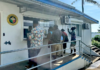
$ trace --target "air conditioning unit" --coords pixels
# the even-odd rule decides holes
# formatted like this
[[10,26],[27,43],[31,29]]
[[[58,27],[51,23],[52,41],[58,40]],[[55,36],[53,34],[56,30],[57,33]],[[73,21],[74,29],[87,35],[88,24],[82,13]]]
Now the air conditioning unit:
[[62,16],[61,19],[61,24],[68,24],[69,23],[69,19],[71,19],[67,16]]
[[83,23],[82,26],[83,29],[89,29],[89,25],[87,23]]

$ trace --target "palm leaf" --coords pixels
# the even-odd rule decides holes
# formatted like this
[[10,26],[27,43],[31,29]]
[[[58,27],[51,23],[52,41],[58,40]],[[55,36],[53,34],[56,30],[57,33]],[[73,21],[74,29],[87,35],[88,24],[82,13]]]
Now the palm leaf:
[[[84,0],[87,2],[95,4],[99,7],[100,7],[100,5],[97,1],[93,0]],[[79,0],[76,0],[71,3],[72,5]]]
[[76,0],[71,3],[72,5],[79,0]]
[[84,0],[87,2],[95,4],[99,7],[100,7],[100,5],[97,1],[93,0]]

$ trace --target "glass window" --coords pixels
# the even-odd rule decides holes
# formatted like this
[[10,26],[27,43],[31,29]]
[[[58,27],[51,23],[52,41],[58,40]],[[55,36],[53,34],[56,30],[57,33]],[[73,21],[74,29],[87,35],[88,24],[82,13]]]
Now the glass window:
[[26,39],[27,37],[28,30],[29,26],[33,26],[33,21],[29,20],[24,20],[24,24],[22,25],[24,25],[23,30],[23,38]]
[[43,21],[39,21],[40,26],[44,29],[44,34],[46,38],[48,34],[48,31],[49,27],[53,27],[55,23],[53,22],[55,21],[45,21],[41,20]]
[[[33,22],[34,18],[35,19],[37,18],[24,17],[23,26],[23,39],[26,39],[27,38],[27,34],[29,31],[28,30],[29,26],[33,26],[34,23]],[[48,20],[40,19],[39,23],[40,27],[42,27],[44,30],[44,37],[47,37],[48,33],[48,31],[49,27],[53,27],[55,23],[53,22],[55,21]]]

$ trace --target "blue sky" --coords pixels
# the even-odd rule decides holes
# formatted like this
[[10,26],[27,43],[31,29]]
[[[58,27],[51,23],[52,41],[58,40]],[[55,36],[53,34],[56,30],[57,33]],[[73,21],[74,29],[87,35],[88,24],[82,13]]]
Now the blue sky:
[[[86,14],[94,18],[95,19],[99,20],[99,22],[100,24],[100,7],[99,7],[96,5],[89,3],[85,2],[84,6],[84,10],[85,14]],[[77,9],[81,11],[81,0],[78,0],[77,2],[72,5],[73,6]],[[99,28],[99,24],[97,24],[93,24],[92,27],[92,32],[97,32]],[[61,1],[70,5],[71,5],[71,3],[75,0],[58,0]],[[100,0],[94,0],[97,1],[100,5]]]

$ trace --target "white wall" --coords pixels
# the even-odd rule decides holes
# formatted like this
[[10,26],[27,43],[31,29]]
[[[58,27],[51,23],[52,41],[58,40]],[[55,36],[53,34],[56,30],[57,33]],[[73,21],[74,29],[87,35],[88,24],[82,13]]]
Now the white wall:
[[[28,11],[28,12],[23,13],[19,13],[19,8],[15,5],[10,4],[6,3],[0,2],[0,11],[2,12],[1,17],[1,27],[2,25],[1,30],[1,51],[15,50],[16,49],[27,48],[27,44],[26,41],[23,41],[23,16],[31,17],[35,18],[39,18],[52,20],[56,22],[56,24],[60,25],[59,26],[59,29],[62,29],[62,25],[60,23],[60,18],[57,16],[46,15],[44,14],[33,12]],[[4,64],[13,62],[24,59],[28,58],[28,52],[26,51],[23,51],[14,53],[6,54],[1,55],[1,64]],[[15,14],[18,18],[18,24],[14,26],[9,25],[7,22],[7,16],[10,14]],[[84,39],[90,39],[90,34],[87,35],[88,32],[89,34],[91,29],[87,30],[89,31],[84,31],[84,37],[87,37]],[[40,55],[46,52],[49,52],[49,50],[50,49],[46,48],[41,50]],[[63,27],[67,33],[68,35],[70,34],[68,34],[67,29],[67,28],[71,27],[67,25],[64,25]],[[4,42],[7,41],[11,41],[11,45],[5,45]],[[88,40],[84,43],[89,44],[90,44],[90,40]],[[77,40],[80,40],[81,38],[82,37],[77,37]],[[45,44],[48,42],[45,40],[44,43]],[[3,36],[3,33],[5,33],[5,36]],[[68,44],[68,47],[70,47],[70,44]],[[71,39],[70,36],[69,36],[69,40]],[[78,42],[77,45],[78,47]]]
[[[19,13],[19,8],[15,5],[10,4],[6,3],[0,2],[0,10],[2,14],[1,15],[1,27],[2,25],[1,30],[1,52],[6,51],[19,49],[23,48],[27,48],[27,44],[26,41],[23,41],[23,16],[25,16],[37,18],[47,19],[57,21],[58,19],[58,17],[54,16],[46,15],[38,13],[28,11],[28,12],[23,13]],[[28,58],[28,52],[26,51],[20,51],[22,52],[17,52],[6,54],[2,54],[1,57],[1,63],[2,65],[7,63],[11,63],[17,61]],[[9,25],[7,21],[7,16],[10,14],[15,14],[18,18],[18,24],[14,26]],[[11,41],[11,45],[5,45],[4,42],[7,41]],[[40,54],[47,52],[48,52],[46,49],[46,47],[44,50],[42,49]],[[3,33],[5,33],[5,36],[3,36]],[[46,40],[44,44],[46,44],[47,41]],[[44,51],[45,50],[47,51]]]
[[89,27],[89,29],[82,30],[82,40],[85,44],[90,45],[91,45],[91,24],[88,23]]
[[[19,12],[19,8],[17,6],[9,4],[7,4],[0,2],[0,11],[2,11],[1,19],[2,17],[1,22],[1,50],[2,52],[5,51],[19,49],[28,47],[26,46],[26,42],[21,40],[22,33],[21,29],[22,30],[23,17],[22,14],[17,13]],[[27,58],[27,51],[23,51],[19,52],[6,54],[2,54],[1,57],[1,64],[4,64],[13,62],[23,59]],[[18,18],[18,24],[14,26],[9,25],[7,21],[7,16],[10,14],[15,14]],[[4,42],[8,41],[6,42],[10,41],[11,43],[11,45],[5,45]],[[5,33],[5,36],[3,36],[3,33]],[[21,54],[25,53],[24,54],[24,55]]]

